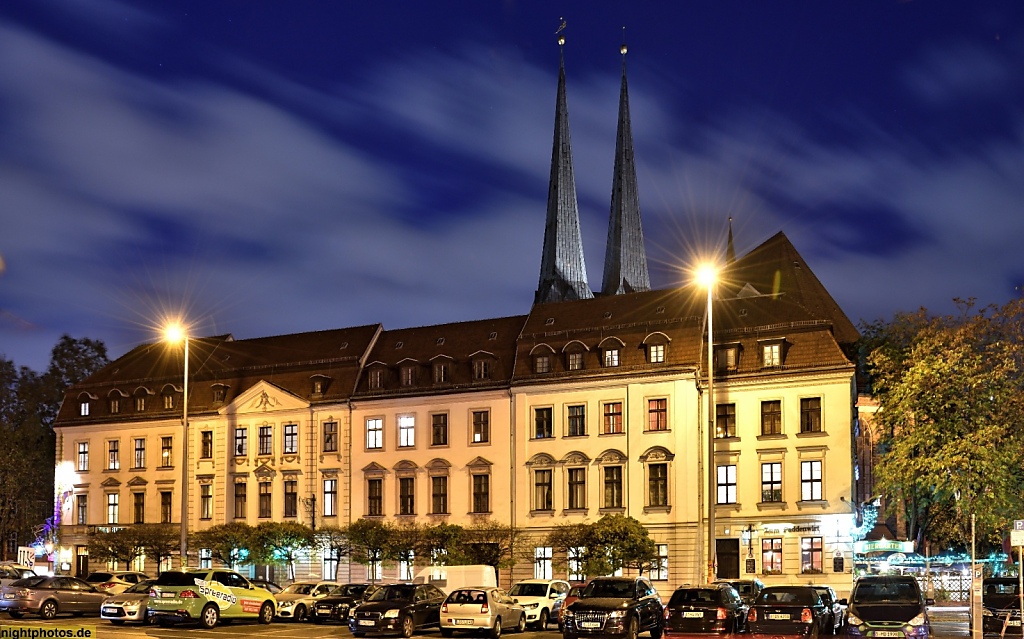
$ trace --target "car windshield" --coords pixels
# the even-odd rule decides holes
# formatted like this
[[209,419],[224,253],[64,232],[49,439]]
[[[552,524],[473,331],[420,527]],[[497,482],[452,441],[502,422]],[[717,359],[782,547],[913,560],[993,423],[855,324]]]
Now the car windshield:
[[315,588],[315,584],[303,583],[294,583],[285,588],[282,594],[292,594],[307,595]]
[[103,583],[110,580],[114,576],[108,572],[93,572],[88,575],[85,581],[92,583]]
[[759,594],[754,605],[762,605],[771,606],[775,605],[794,606],[809,606],[819,603],[819,598],[814,589],[803,587],[772,587],[764,590]]
[[415,586],[409,585],[384,586],[373,593],[368,599],[368,601],[385,601],[412,600],[415,590]]
[[621,598],[628,598],[633,596],[634,588],[632,581],[622,580],[593,580],[585,589],[581,595],[582,598],[598,597]]
[[920,590],[915,580],[908,580],[877,579],[879,580],[860,581],[854,586],[853,603],[903,604],[919,603],[921,599]]
[[1018,580],[1008,581],[990,581],[986,580],[984,583],[984,596],[1015,596],[1019,595]]
[[518,583],[513,586],[509,592],[509,596],[534,597],[543,597],[547,595],[548,585],[543,583]]
[[716,604],[720,601],[720,595],[718,590],[706,588],[701,589],[695,588],[675,590],[670,600],[669,606],[699,604],[703,603]]

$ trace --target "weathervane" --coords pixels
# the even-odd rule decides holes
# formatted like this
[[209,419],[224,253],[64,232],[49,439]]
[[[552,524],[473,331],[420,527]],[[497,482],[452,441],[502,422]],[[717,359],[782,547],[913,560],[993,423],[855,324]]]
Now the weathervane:
[[626,28],[624,25],[622,28],[622,43],[620,48],[620,52],[624,57],[627,52],[627,48],[625,34]]
[[559,36],[557,41],[560,46],[565,44],[565,36],[560,34],[565,30],[567,25],[566,21],[564,17],[560,17],[560,24],[558,28],[555,33],[555,35]]

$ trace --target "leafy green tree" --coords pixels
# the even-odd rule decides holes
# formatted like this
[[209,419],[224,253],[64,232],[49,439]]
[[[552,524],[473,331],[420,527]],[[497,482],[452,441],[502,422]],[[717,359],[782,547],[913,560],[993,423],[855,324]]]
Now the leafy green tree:
[[959,314],[933,317],[925,311],[896,315],[891,322],[877,322],[864,328],[868,370],[879,406],[875,419],[883,428],[882,452],[876,471],[876,488],[885,496],[890,512],[898,508],[907,519],[909,536],[920,544],[926,538],[944,545],[963,546],[970,537],[970,516],[976,515],[978,539],[997,547],[1019,509],[1019,496],[1024,490],[1024,435],[1019,426],[1024,420],[1024,300],[1014,300],[1003,306],[976,309],[972,301],[959,301]]
[[159,575],[161,563],[180,552],[180,527],[168,524],[140,524],[129,528],[135,535],[146,556],[157,562],[157,571]]
[[[349,525],[346,532],[351,543],[351,552],[350,556],[353,561],[362,565],[381,564],[392,557],[395,551],[393,532],[393,526],[385,522],[373,519],[359,519]],[[375,573],[370,571],[372,581]]]
[[244,564],[254,563],[250,556],[250,549],[254,533],[253,527],[247,524],[239,522],[230,522],[194,532],[190,536],[189,547],[210,549],[211,559],[218,561],[228,568],[233,569]]
[[[568,565],[570,560],[578,562],[583,569],[583,559],[587,549],[595,543],[592,533],[594,524],[574,523],[557,525],[546,537],[544,544],[552,548],[554,566],[565,569],[573,568]],[[583,570],[584,574],[592,574]]]
[[109,562],[114,561],[121,565],[126,567],[132,564],[135,560],[144,555],[145,549],[139,536],[134,529],[125,527],[109,532],[98,530],[89,534],[88,549],[90,558],[102,562]]
[[422,529],[416,540],[416,554],[421,557],[429,559],[430,563],[440,565],[456,565],[465,564],[465,530],[459,525],[442,523],[432,526],[428,526]]
[[295,576],[294,562],[300,554],[311,549],[314,543],[314,534],[312,528],[297,522],[273,522],[269,521],[258,524],[253,531],[250,544],[250,563],[273,565],[283,565],[287,567],[288,578],[293,580]]
[[[333,557],[339,560],[336,564],[335,573],[331,578],[338,580],[341,564],[340,559],[350,556],[352,548],[352,544],[346,529],[336,526],[322,526],[314,532],[313,546],[326,557]],[[328,575],[323,575],[326,580]]]
[[481,564],[494,566],[498,568],[511,570],[520,559],[527,546],[523,530],[490,520],[465,529],[464,555],[467,564]]

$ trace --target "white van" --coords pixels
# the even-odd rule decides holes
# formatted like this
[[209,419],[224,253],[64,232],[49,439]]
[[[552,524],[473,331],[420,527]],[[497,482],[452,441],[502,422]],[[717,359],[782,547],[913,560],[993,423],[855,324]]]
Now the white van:
[[461,565],[457,566],[432,566],[424,568],[418,572],[412,583],[419,584],[432,584],[447,593],[459,588],[470,587],[497,587],[497,575],[494,567],[489,565]]

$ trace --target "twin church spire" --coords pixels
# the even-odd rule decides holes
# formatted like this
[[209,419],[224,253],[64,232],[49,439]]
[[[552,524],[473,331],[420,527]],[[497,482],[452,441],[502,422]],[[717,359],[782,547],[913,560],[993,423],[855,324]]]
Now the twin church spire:
[[[560,62],[555,114],[555,123],[544,242],[539,283],[534,302],[539,303],[594,298],[587,279],[576,195],[565,86],[564,51],[564,37],[559,37]],[[623,60],[615,157],[603,282],[600,294],[610,295],[649,290],[650,284],[641,223],[629,109],[625,59],[626,49],[624,44],[621,49]]]

